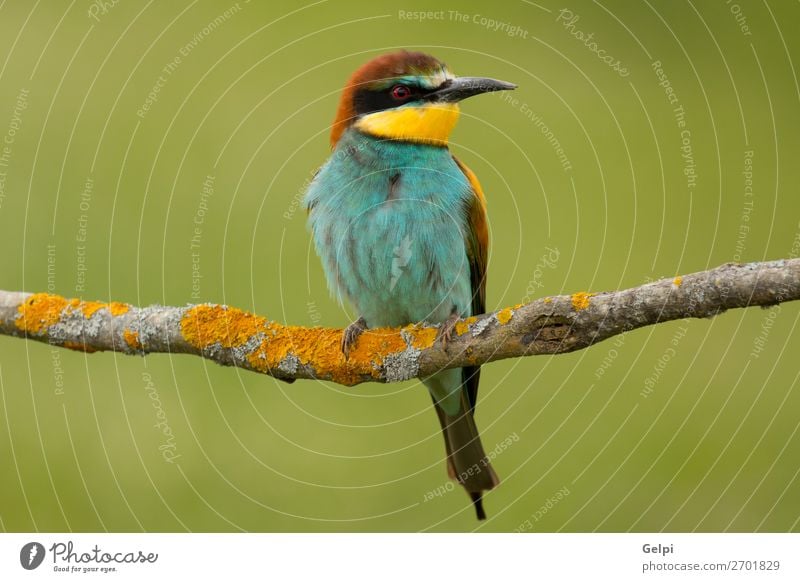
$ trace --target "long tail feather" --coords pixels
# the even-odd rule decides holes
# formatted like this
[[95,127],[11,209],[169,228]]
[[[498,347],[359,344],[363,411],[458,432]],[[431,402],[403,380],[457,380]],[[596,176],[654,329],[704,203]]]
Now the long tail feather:
[[470,493],[470,497],[471,497],[476,511],[476,515],[478,520],[486,520],[486,515],[483,506],[482,497],[482,493]]
[[446,447],[448,475],[458,481],[465,489],[470,496],[475,507],[477,519],[481,520],[486,518],[482,500],[482,492],[493,488],[499,484],[499,480],[484,451],[469,404],[463,399],[458,415],[454,417],[448,416],[439,405],[435,406],[443,431]]

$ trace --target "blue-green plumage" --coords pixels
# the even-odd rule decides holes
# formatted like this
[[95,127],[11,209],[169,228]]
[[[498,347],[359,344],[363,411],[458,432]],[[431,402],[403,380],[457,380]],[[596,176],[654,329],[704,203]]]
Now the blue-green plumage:
[[[441,323],[454,313],[463,316],[471,315],[472,292],[469,267],[464,242],[468,226],[467,209],[474,196],[467,178],[445,147],[379,139],[349,128],[341,137],[330,159],[321,169],[310,186],[305,199],[316,249],[322,261],[331,291],[341,299],[350,300],[369,327],[399,326],[414,322]],[[457,392],[461,384],[461,370],[451,370],[440,374],[426,382],[449,415],[457,414],[459,404]]]

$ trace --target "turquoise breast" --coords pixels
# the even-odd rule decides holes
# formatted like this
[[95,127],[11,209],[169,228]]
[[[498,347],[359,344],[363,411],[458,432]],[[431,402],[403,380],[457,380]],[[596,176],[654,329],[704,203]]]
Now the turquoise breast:
[[473,196],[470,185],[447,148],[379,139],[348,129],[339,141],[334,152],[310,185],[305,200],[315,247],[322,261],[330,289],[340,299],[349,299],[370,327],[397,326],[419,321],[442,322],[454,311],[464,316],[471,315],[471,293],[470,272],[464,244],[469,206]]

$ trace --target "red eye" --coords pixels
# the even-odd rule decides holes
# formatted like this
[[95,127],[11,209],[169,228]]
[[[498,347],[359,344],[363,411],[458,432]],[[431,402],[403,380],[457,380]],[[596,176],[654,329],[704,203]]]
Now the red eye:
[[403,85],[395,85],[391,90],[391,95],[394,99],[398,100],[402,100],[407,98],[411,95],[411,91],[407,86]]

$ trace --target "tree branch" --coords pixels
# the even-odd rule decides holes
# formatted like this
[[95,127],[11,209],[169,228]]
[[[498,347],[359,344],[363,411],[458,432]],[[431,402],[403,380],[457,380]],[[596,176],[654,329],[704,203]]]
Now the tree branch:
[[128,354],[183,353],[198,355],[224,365],[234,366],[288,380],[318,378],[350,386],[365,381],[391,382],[427,376],[441,369],[481,364],[501,359],[540,354],[558,354],[585,348],[605,339],[630,330],[670,320],[711,317],[733,308],[770,305],[800,299],[800,258],[767,262],[723,265],[712,270],[658,281],[622,291],[554,296],[459,321],[453,338],[443,350],[437,339],[437,326],[410,325],[400,329],[370,329],[360,336],[347,361],[339,350],[343,330],[286,326],[229,306],[204,304],[181,307],[154,306],[139,308],[122,303],[87,302],[45,293],[0,292],[0,334],[17,336],[88,352],[110,350]]

